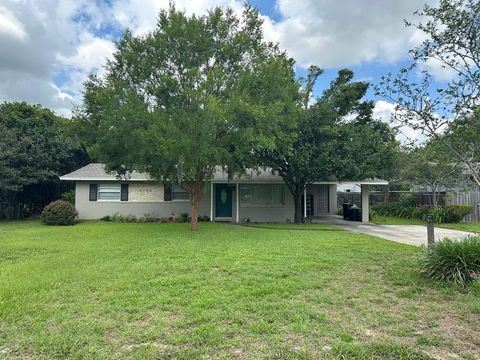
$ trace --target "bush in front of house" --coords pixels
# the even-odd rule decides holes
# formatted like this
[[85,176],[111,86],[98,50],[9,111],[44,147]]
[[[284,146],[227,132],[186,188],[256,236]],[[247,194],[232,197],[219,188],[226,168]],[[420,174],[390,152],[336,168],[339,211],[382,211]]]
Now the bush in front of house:
[[46,206],[43,210],[41,214],[41,220],[44,224],[49,225],[71,225],[75,224],[75,220],[78,214],[74,206],[70,203],[66,201],[62,200],[56,200]]
[[[107,215],[101,218],[101,220],[109,222],[124,223],[184,223],[190,221],[190,217],[188,213],[182,213],[178,214],[172,213],[172,216],[168,217],[159,217],[154,215],[146,214],[141,217],[137,217],[133,215],[125,215],[117,213],[111,215]],[[198,217],[198,221],[210,221],[210,217],[205,215]]]
[[420,261],[421,269],[422,274],[436,281],[444,281],[463,286],[467,285],[479,280],[480,272],[480,236],[471,236],[460,240],[443,239],[435,244],[431,250],[425,249]]

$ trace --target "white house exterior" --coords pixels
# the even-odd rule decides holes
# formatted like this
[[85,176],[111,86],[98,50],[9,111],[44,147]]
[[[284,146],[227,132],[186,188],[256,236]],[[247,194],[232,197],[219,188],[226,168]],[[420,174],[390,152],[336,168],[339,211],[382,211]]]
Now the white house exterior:
[[[81,219],[96,219],[117,213],[125,215],[160,217],[169,217],[174,214],[191,213],[191,206],[187,195],[180,187],[173,184],[161,184],[152,180],[147,174],[135,172],[124,179],[120,179],[114,174],[107,173],[103,164],[93,163],[59,178],[63,181],[75,181],[75,205]],[[249,171],[247,175],[230,179],[224,171],[219,170],[207,185],[200,204],[199,216],[207,216],[213,221],[223,221],[240,222],[248,220],[254,222],[284,222],[293,221],[294,211],[294,204],[292,196],[280,176],[267,171]],[[305,217],[314,217],[337,214],[337,182],[319,182],[308,186],[305,192],[303,209]],[[362,189],[362,221],[368,221],[368,185],[388,185],[384,180],[365,180],[351,183],[359,184]]]

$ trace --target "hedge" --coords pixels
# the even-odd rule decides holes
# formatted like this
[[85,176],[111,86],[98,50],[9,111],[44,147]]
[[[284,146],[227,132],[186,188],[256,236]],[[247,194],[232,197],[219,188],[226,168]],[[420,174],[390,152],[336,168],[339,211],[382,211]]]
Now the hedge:
[[467,215],[471,213],[473,207],[469,205],[448,205],[446,206],[433,208],[428,206],[405,206],[401,204],[391,204],[387,205],[375,206],[373,209],[374,214],[382,216],[390,216],[408,219],[415,219],[425,221],[428,215],[433,215],[435,223],[454,223],[459,222]]

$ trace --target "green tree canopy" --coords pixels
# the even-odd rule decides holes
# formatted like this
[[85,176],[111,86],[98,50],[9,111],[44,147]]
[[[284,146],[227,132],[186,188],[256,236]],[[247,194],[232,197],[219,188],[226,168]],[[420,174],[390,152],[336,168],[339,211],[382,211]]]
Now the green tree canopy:
[[397,146],[393,133],[388,124],[371,120],[373,103],[362,100],[368,87],[366,82],[352,82],[354,73],[349,70],[341,70],[337,77],[313,104],[309,105],[314,84],[323,71],[313,65],[309,70],[309,75],[305,80],[301,97],[302,101],[298,102],[299,111],[296,126],[285,130],[295,140],[288,146],[264,151],[260,155],[264,164],[277,171],[284,180],[294,199],[295,207],[295,223],[303,221],[302,198],[306,186],[318,181],[357,180],[380,175],[383,168],[388,167]]
[[290,127],[295,118],[295,102],[298,95],[298,85],[295,81],[292,61],[273,44],[264,42],[259,14],[249,6],[245,6],[240,17],[230,8],[215,8],[202,16],[189,16],[171,6],[168,10],[160,12],[155,30],[144,35],[134,36],[127,31],[117,45],[113,60],[108,63],[104,77],[91,76],[85,85],[84,103],[76,116],[83,136],[88,139],[90,151],[109,168],[121,174],[134,170],[146,171],[159,181],[176,180],[188,192],[192,205],[192,229],[196,229],[199,202],[204,191],[205,181],[211,179],[218,165],[228,168],[228,172],[242,172],[246,166],[253,165],[251,155],[254,150],[269,149],[288,141],[282,129]]
[[[471,130],[475,132],[477,116],[473,115],[480,103],[480,4],[477,0],[440,0],[436,6],[426,5],[414,14],[422,17],[422,22],[416,23],[407,21],[406,25],[417,29],[424,33],[426,39],[422,44],[410,50],[413,62],[394,75],[390,74],[385,75],[375,92],[396,104],[396,111],[392,117],[402,125],[409,127],[420,132],[429,139],[434,139],[440,142],[456,161],[460,161],[469,172],[475,182],[480,186],[480,168],[478,164],[478,157],[472,156],[472,151],[465,151],[464,143],[454,136],[443,136],[446,128],[458,129],[472,126]],[[440,66],[452,76],[447,82],[436,82],[434,77],[427,69],[432,62]],[[460,130],[456,134],[463,133],[467,135],[468,131]],[[472,144],[478,149],[478,142]]]
[[[41,184],[48,184],[50,188],[58,186],[58,176],[70,171],[85,162],[85,153],[77,140],[67,134],[68,121],[56,115],[51,111],[38,105],[29,105],[22,102],[0,104],[0,161],[0,192],[2,201],[13,201],[23,191],[28,187],[37,186]],[[32,189],[31,198],[37,195],[38,190]]]

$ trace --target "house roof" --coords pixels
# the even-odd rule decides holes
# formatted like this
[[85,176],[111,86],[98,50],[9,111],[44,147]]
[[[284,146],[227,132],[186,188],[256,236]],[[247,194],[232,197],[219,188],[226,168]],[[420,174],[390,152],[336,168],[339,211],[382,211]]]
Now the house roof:
[[60,177],[60,180],[67,181],[115,181],[119,180],[138,181],[147,181],[152,180],[148,174],[135,171],[127,175],[122,177],[118,177],[116,173],[107,173],[106,169],[104,164],[98,163],[91,163],[70,173],[64,175]]
[[[135,171],[119,178],[116,173],[107,173],[104,165],[100,163],[91,163],[79,169],[59,177],[63,181],[116,181],[123,180],[144,182],[153,180],[148,174]],[[231,182],[232,183],[283,183],[283,178],[270,169],[261,170],[259,171],[251,169],[247,170],[245,175],[239,176],[236,175],[229,179],[228,173],[219,166],[214,175],[212,182],[217,183]],[[375,185],[388,185],[387,181],[378,178],[340,182],[342,184]],[[319,181],[314,184],[338,184],[338,181]]]

